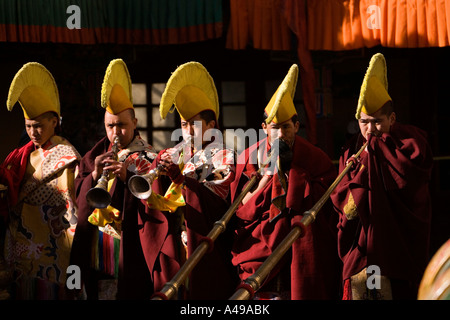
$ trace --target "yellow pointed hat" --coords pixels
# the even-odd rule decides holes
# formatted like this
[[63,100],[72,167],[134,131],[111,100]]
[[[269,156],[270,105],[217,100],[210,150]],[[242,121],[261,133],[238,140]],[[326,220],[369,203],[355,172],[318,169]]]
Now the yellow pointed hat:
[[18,101],[19,101],[26,119],[34,119],[46,112],[52,111],[60,115],[60,104],[58,88],[52,75],[42,64],[35,62],[31,62],[24,65],[16,74],[10,86],[7,101],[7,108],[10,112]]
[[282,123],[292,118],[297,112],[293,100],[295,94],[298,78],[298,72],[299,72],[297,64],[293,64],[290,68],[288,72],[283,81],[277,89],[265,109],[265,113],[267,114],[266,125],[273,121],[275,123]]
[[355,115],[356,119],[360,119],[360,113],[363,112],[369,115],[374,113],[380,109],[387,102],[392,100],[388,93],[387,68],[385,58],[381,53],[376,53],[371,59],[362,84],[357,108]]
[[115,115],[127,109],[133,109],[132,96],[132,84],[128,69],[125,63],[122,59],[114,59],[109,64],[105,73],[101,94],[101,106],[104,108],[110,113]]
[[211,110],[215,113],[217,121],[219,116],[219,107],[218,96],[214,81],[204,66],[197,62],[188,62],[178,67],[172,74],[168,81],[161,98],[160,107],[160,116],[164,120],[168,112],[172,112],[172,106],[174,105],[183,120],[188,120],[205,110]]

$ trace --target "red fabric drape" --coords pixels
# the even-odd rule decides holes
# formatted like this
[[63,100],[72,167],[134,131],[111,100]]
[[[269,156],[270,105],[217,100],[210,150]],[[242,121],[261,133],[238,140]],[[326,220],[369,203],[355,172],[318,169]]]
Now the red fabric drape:
[[307,118],[306,125],[306,130],[309,141],[313,144],[317,144],[316,129],[316,114],[315,79],[315,72],[310,52],[307,48],[307,28],[305,7],[306,5],[304,0],[277,0],[290,28],[297,37],[297,51],[300,63],[300,76],[301,80],[306,114]]
[[308,49],[313,50],[348,50],[379,45],[387,47],[406,48],[429,47],[441,47],[450,45],[450,0],[348,0],[344,1],[330,0],[308,0],[307,5],[308,27]]
[[306,26],[306,5],[305,0],[230,0],[230,24],[227,35],[226,44],[227,48],[236,50],[243,49],[250,45],[257,49],[268,50],[291,50],[291,40],[292,32],[297,38],[297,50],[299,59],[300,71],[300,75],[307,118],[306,124],[307,128],[307,138],[313,145],[317,143],[316,133],[315,94],[315,76],[314,69],[310,53],[306,47],[307,43],[306,39],[307,33]]
[[152,29],[121,29],[99,28],[85,28],[71,30],[65,27],[47,26],[30,26],[4,25],[0,24],[0,42],[19,42],[42,43],[48,42],[59,43],[90,44],[106,43],[142,45],[143,44],[156,45],[179,44],[194,42],[205,41],[211,39],[218,38],[222,32],[222,22],[209,24],[192,26],[183,28]]
[[254,48],[266,50],[291,50],[290,39],[290,30],[283,16],[281,15],[277,5],[276,0],[230,0],[230,24],[226,41],[227,48],[234,49],[245,49],[251,43]]

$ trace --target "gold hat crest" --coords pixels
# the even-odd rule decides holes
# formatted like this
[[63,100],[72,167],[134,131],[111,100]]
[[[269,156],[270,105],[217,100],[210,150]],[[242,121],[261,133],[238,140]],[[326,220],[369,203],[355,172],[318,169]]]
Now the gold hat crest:
[[29,62],[22,67],[16,74],[10,86],[7,101],[7,108],[10,112],[18,101],[19,101],[26,119],[34,119],[46,112],[52,111],[60,115],[60,104],[58,88],[52,75],[42,64],[35,62]]
[[188,120],[204,110],[211,110],[215,113],[217,121],[219,116],[219,107],[218,96],[214,81],[204,66],[197,62],[188,62],[178,67],[172,74],[168,81],[161,98],[160,107],[160,116],[164,120],[168,112],[172,112],[172,106],[174,105],[183,120]]
[[101,106],[107,110],[110,113],[115,115],[127,109],[133,109],[132,96],[132,84],[128,69],[125,63],[122,59],[114,59],[109,64],[106,70],[102,86],[101,95]]

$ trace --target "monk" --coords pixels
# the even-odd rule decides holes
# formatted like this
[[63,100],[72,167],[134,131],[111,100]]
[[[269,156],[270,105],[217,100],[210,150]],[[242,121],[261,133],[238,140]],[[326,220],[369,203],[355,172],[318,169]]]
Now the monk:
[[[138,120],[135,116],[131,92],[131,81],[125,62],[119,58],[111,61],[106,71],[102,89],[102,105],[105,109],[104,123],[106,134],[81,160],[79,173],[75,181],[77,201],[79,209],[79,223],[76,230],[71,260],[72,264],[80,266],[85,291],[89,300],[147,299],[154,293],[153,269],[147,265],[146,253],[142,248],[142,244],[152,240],[153,234],[143,230],[141,216],[145,215],[146,206],[131,194],[127,187],[127,182],[131,176],[146,174],[157,154],[151,145],[141,138],[136,128]],[[107,171],[107,182],[103,192],[111,196],[109,203],[103,203],[100,197],[90,197],[90,192]]]
[[[238,278],[231,263],[232,234],[228,229],[212,244],[206,237],[213,227],[215,222],[221,219],[229,207],[229,199],[230,185],[234,179],[235,169],[234,150],[225,148],[222,141],[208,138],[208,132],[218,129],[219,106],[217,92],[212,78],[204,66],[197,62],[188,62],[178,67],[169,80],[161,99],[160,110],[163,119],[174,104],[180,116],[181,135],[184,141],[193,140],[180,152],[170,148],[161,151],[152,166],[162,166],[162,176],[154,183],[155,191],[147,201],[149,208],[160,210],[178,218],[178,222],[170,224],[170,230],[176,230],[175,239],[171,233],[171,245],[184,254],[179,261],[181,267],[201,242],[208,241],[210,250],[197,264],[182,287],[184,291],[178,295],[178,299],[228,299],[238,285]],[[154,247],[153,243],[148,243],[149,248]],[[168,247],[170,242],[166,241],[164,246]],[[170,181],[164,186],[163,181]]]
[[30,141],[23,146],[12,151],[7,157],[0,167],[0,183],[8,188],[8,197],[1,198],[1,202],[8,200],[9,206],[0,205],[0,214],[3,221],[7,226],[5,245],[5,259],[13,273],[11,298],[22,300],[49,300],[72,299],[71,291],[66,287],[66,276],[78,214],[74,190],[75,171],[81,158],[74,146],[61,135],[59,94],[54,78],[44,66],[33,61],[24,65],[16,75],[11,85],[6,106],[11,110],[18,101],[23,109],[25,120],[25,128]]
[[[232,248],[233,263],[238,269],[240,279],[244,280],[255,272],[290,231],[293,224],[299,222],[304,212],[312,207],[323,194],[336,177],[336,171],[329,157],[321,150],[296,134],[299,128],[298,116],[292,98],[294,96],[298,73],[298,66],[294,64],[265,109],[265,117],[262,127],[268,137],[261,140],[240,155],[237,162],[236,177],[231,187],[231,196],[234,201],[248,181],[256,172],[277,139],[283,140],[289,147],[288,155],[283,155],[280,150],[280,165],[268,170],[263,170],[255,187],[244,198],[236,213],[237,218],[236,239]],[[254,299],[280,299],[284,300],[315,299],[337,299],[339,292],[340,262],[336,252],[337,231],[336,227],[337,217],[332,210],[331,203],[327,203],[319,213],[316,220],[308,229],[303,237],[297,240],[271,273],[255,296]]]
[[[362,85],[356,115],[361,131],[349,141],[343,148],[339,166],[342,171],[350,159],[354,161],[354,165],[334,191],[331,197],[336,210],[339,214],[338,250],[343,263],[343,300],[377,299],[416,299],[420,281],[429,259],[429,250],[431,207],[429,184],[431,178],[432,160],[431,150],[424,131],[416,127],[398,122],[393,107],[393,102],[387,91],[386,62],[382,54],[377,54],[372,57]],[[357,160],[354,155],[365,143],[369,143]]]

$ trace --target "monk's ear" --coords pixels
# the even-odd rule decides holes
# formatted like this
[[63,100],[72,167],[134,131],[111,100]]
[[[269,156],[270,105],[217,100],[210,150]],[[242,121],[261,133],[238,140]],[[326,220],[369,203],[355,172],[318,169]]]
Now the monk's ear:
[[395,123],[396,119],[396,115],[395,112],[392,112],[389,117],[390,126],[391,126]]
[[300,122],[298,121],[297,120],[294,124],[294,129],[296,134],[299,130],[300,126]]
[[261,125],[263,130],[266,135],[268,134],[267,131],[267,124],[264,122],[263,121]]

